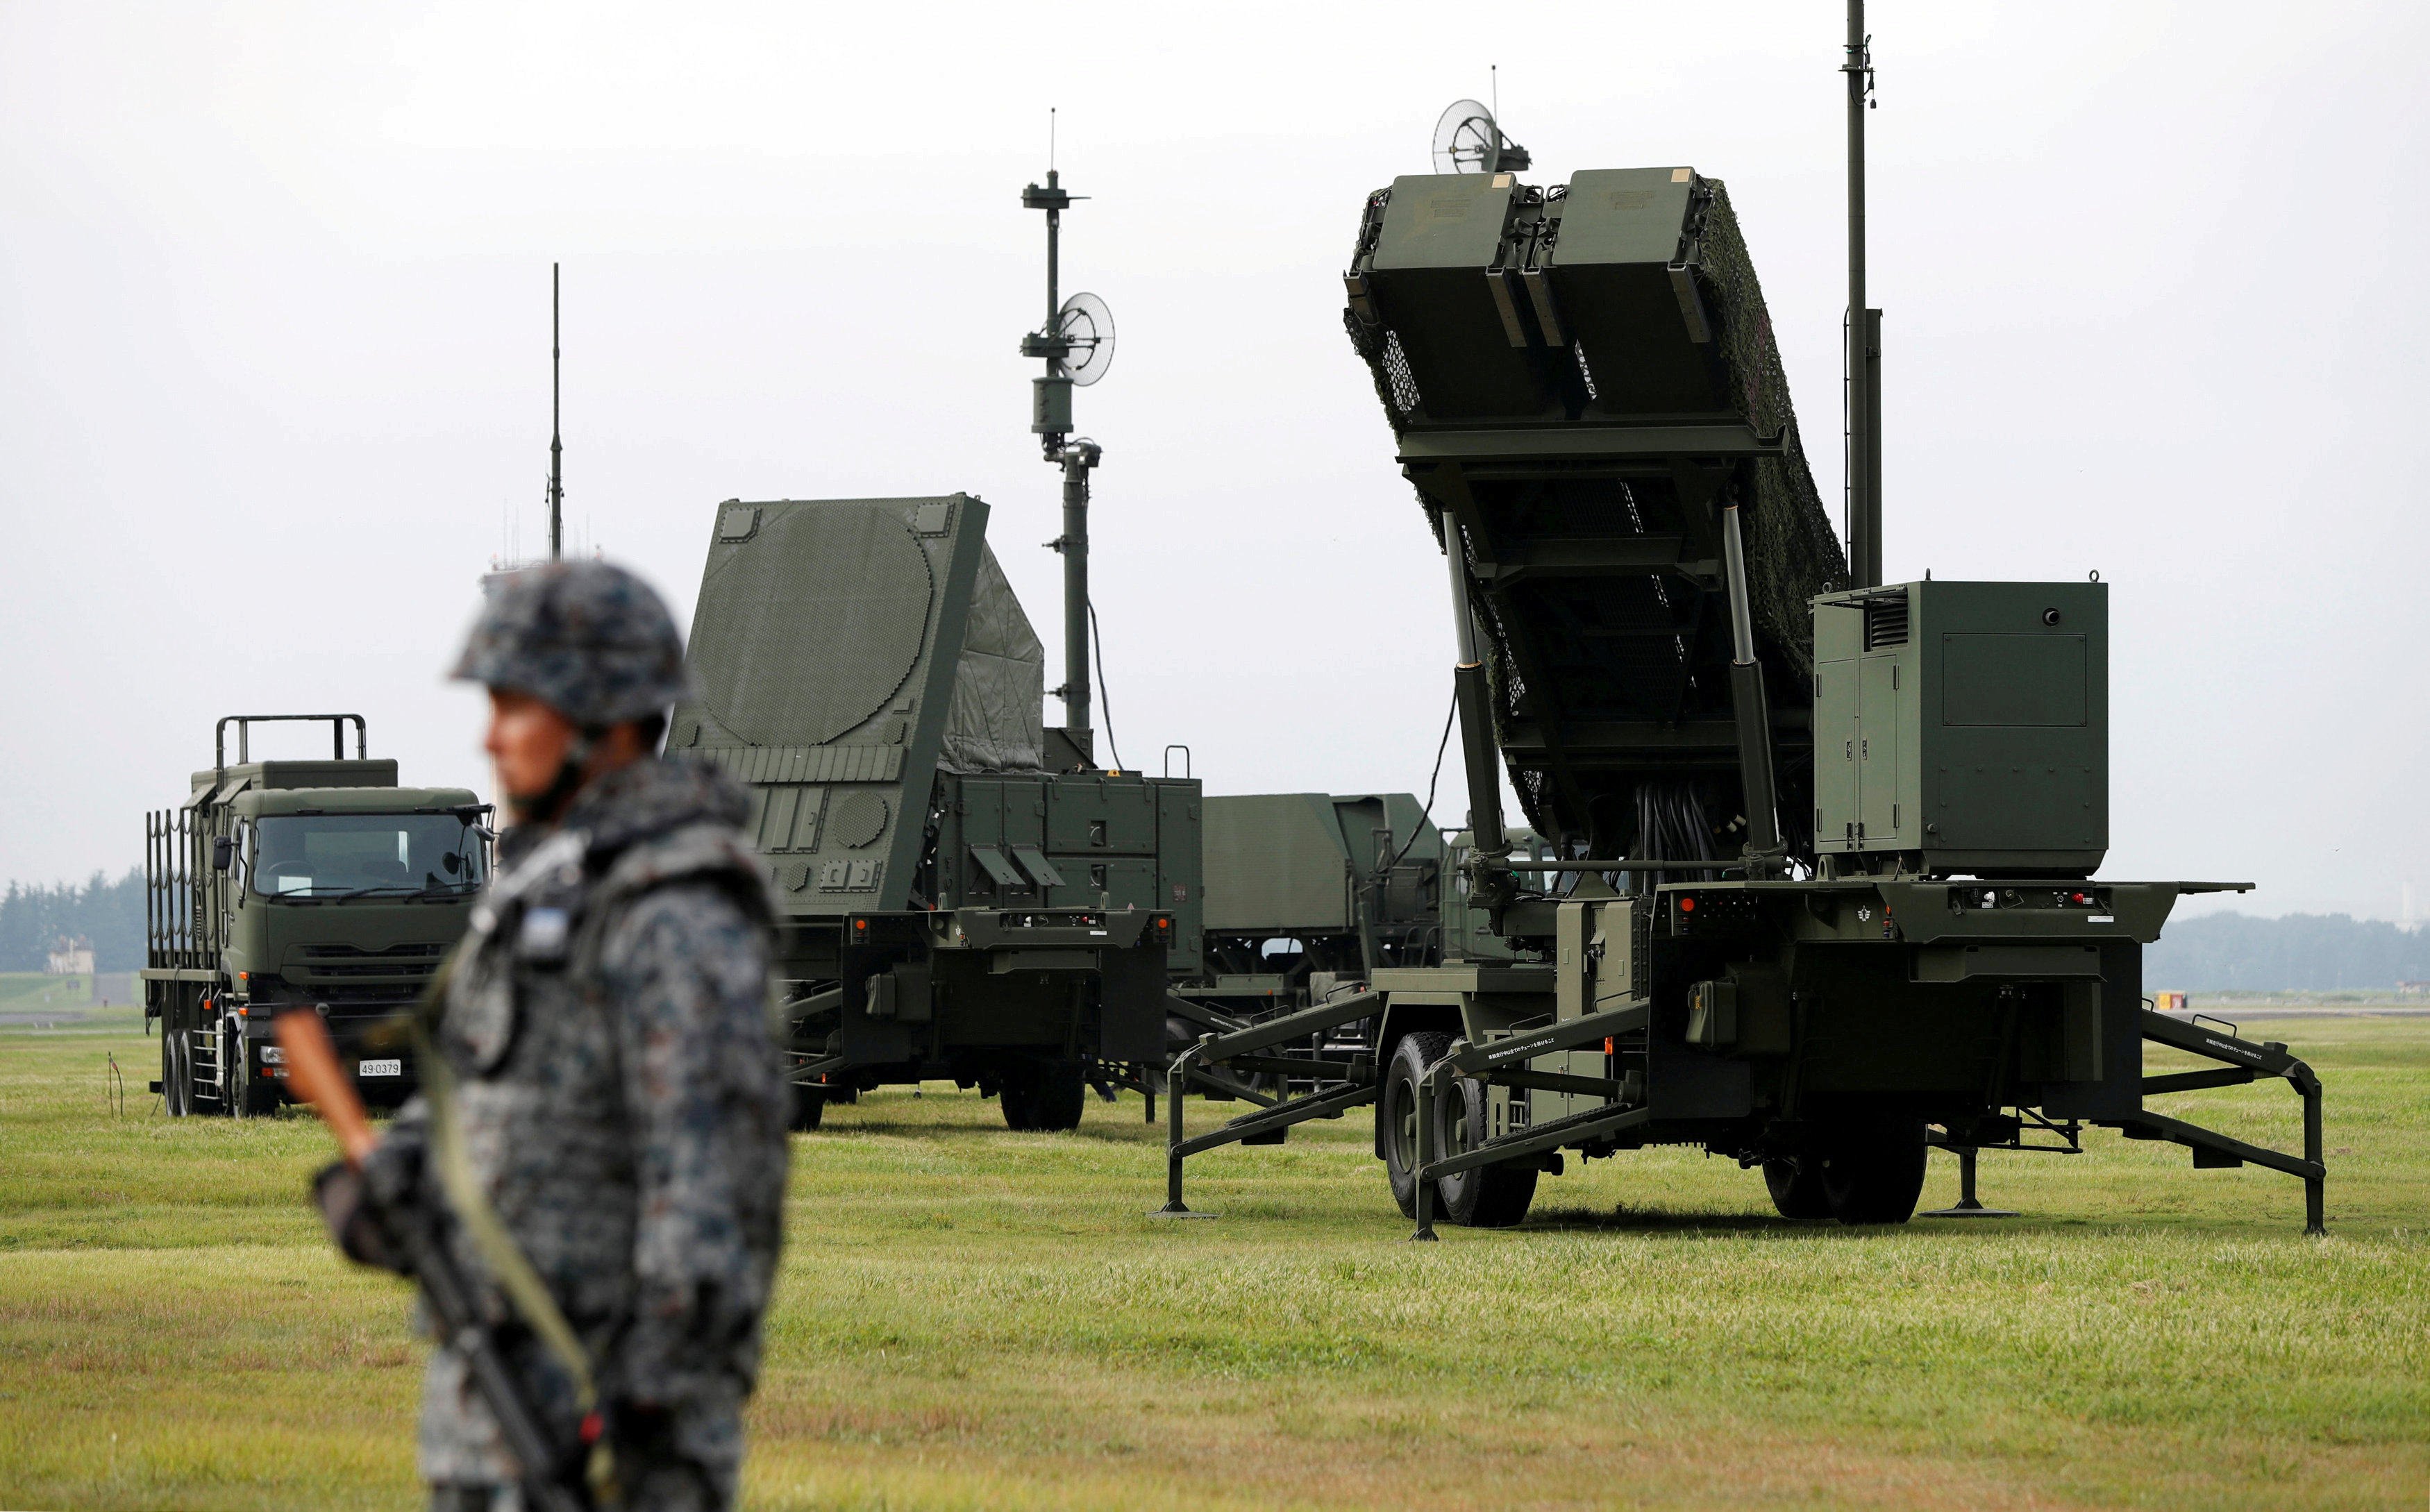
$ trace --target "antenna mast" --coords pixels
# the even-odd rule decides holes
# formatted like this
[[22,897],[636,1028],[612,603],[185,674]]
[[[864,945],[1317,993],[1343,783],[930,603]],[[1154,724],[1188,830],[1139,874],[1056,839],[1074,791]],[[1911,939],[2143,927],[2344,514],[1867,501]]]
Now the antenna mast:
[[1078,198],[1060,188],[1058,171],[1053,166],[1055,113],[1050,109],[1050,167],[1044,186],[1027,185],[1021,195],[1024,207],[1045,211],[1047,241],[1046,319],[1042,325],[1021,339],[1021,355],[1044,359],[1044,375],[1033,379],[1033,433],[1040,437],[1043,457],[1063,471],[1063,531],[1049,546],[1063,556],[1065,681],[1051,692],[1066,706],[1065,734],[1087,762],[1094,763],[1090,702],[1091,623],[1088,575],[1089,474],[1101,460],[1102,448],[1091,440],[1073,437],[1073,389],[1099,379],[1111,359],[1113,334],[1109,314],[1096,295],[1080,293],[1064,302],[1059,291],[1059,228],[1061,212]]
[[1848,421],[1847,457],[1848,540],[1852,587],[1879,587],[1883,577],[1879,407],[1880,387],[1881,311],[1867,305],[1866,173],[1864,130],[1865,111],[1872,106],[1873,75],[1862,0],[1849,0],[1843,72],[1847,86],[1848,228],[1848,294],[1844,353]]
[[552,429],[550,475],[548,491],[550,558],[555,561],[562,558],[561,389],[560,306],[559,299],[559,263],[552,263]]

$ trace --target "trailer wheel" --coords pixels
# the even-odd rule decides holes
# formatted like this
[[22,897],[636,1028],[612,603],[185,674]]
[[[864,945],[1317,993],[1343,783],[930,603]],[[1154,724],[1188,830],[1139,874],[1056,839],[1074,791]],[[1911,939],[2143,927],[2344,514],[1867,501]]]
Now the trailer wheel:
[[1833,1217],[1832,1205],[1818,1169],[1819,1162],[1810,1158],[1771,1158],[1761,1164],[1765,1184],[1777,1212],[1784,1218],[1804,1221],[1824,1220]]
[[795,1083],[791,1088],[791,1111],[789,1127],[793,1131],[806,1132],[817,1130],[821,1125],[826,1097],[820,1088]]
[[[1449,1221],[1467,1227],[1494,1228],[1513,1226],[1523,1221],[1532,1202],[1540,1170],[1536,1164],[1511,1162],[1473,1168],[1440,1178],[1437,1186],[1442,1210]],[[1438,1152],[1447,1155],[1475,1148],[1487,1139],[1489,1092],[1483,1083],[1465,1076],[1456,1078],[1436,1105]]]
[[1418,1031],[1404,1035],[1397,1043],[1388,1068],[1377,1115],[1382,1130],[1386,1172],[1393,1197],[1404,1217],[1415,1217],[1417,1190],[1415,1173],[1418,1153],[1416,1107],[1418,1085],[1431,1066],[1448,1053],[1452,1037],[1439,1032]]
[[1903,1224],[1912,1217],[1923,1185],[1928,1149],[1924,1120],[1901,1116],[1876,1116],[1841,1124],[1824,1151],[1820,1178],[1833,1216],[1845,1224]]

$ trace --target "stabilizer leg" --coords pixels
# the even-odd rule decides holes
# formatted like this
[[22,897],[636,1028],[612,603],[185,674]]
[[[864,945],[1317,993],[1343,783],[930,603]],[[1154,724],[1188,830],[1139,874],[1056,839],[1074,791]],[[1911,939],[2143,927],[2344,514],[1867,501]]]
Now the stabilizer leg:
[[1183,1197],[1185,1128],[1184,1124],[1185,1098],[1182,1094],[1188,1085],[1190,1064],[1201,1049],[1193,1045],[1175,1059],[1167,1079],[1167,1105],[1169,1124],[1168,1162],[1168,1200],[1164,1206],[1148,1215],[1160,1218],[1212,1219],[1218,1215],[1194,1212],[1187,1206]]
[[1918,1213],[1919,1218],[2002,1218],[2019,1216],[2015,1210],[1987,1208],[1979,1202],[1976,1189],[1978,1149],[1972,1146],[1952,1145],[1947,1147],[1957,1157],[1960,1167],[1961,1196],[1953,1207]]

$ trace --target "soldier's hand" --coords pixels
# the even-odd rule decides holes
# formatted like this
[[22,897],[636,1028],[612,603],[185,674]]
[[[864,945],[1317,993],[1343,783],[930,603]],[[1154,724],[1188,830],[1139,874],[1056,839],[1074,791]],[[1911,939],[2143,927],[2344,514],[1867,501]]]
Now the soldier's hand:
[[404,1274],[409,1272],[404,1257],[389,1236],[383,1215],[368,1192],[362,1175],[341,1160],[320,1171],[312,1182],[312,1196],[337,1246],[355,1262]]

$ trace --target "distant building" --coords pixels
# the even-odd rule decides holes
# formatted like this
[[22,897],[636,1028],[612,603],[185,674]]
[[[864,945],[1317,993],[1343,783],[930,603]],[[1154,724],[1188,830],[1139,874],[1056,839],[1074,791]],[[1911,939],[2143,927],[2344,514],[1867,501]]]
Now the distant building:
[[2402,980],[2396,985],[2399,995],[2411,997],[2430,995],[2430,981],[2415,980]]
[[94,971],[94,955],[89,940],[81,938],[59,938],[48,955],[45,970],[47,974],[68,976],[92,976]]

